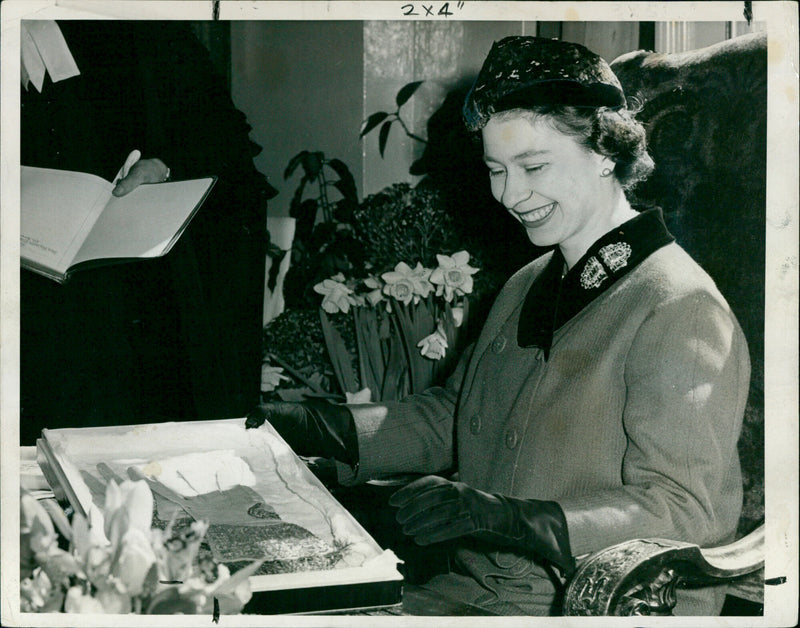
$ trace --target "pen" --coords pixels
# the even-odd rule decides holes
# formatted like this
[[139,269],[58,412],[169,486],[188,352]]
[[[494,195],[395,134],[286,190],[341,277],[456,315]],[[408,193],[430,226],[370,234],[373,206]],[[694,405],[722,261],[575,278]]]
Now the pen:
[[130,169],[141,157],[141,152],[137,149],[131,152],[126,159],[122,167],[115,178],[114,185],[116,185],[122,179],[126,177]]

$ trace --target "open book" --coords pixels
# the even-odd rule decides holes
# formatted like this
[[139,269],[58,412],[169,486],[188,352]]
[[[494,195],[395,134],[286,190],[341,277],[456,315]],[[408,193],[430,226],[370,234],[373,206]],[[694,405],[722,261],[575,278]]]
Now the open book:
[[215,183],[217,177],[141,185],[125,196],[112,196],[114,185],[100,177],[86,173],[21,166],[20,258],[22,266],[63,283],[77,267],[123,260],[154,258],[166,254],[179,238]]

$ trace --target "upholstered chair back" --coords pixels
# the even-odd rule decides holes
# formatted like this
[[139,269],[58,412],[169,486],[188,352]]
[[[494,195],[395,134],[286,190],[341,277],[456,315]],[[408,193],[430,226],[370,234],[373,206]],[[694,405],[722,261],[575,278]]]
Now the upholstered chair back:
[[742,436],[739,445],[745,484],[745,500],[739,531],[741,535],[753,529],[764,518],[764,283],[765,261],[767,55],[765,34],[744,35],[703,49],[682,53],[664,54],[639,51],[625,54],[612,63],[631,104],[642,107],[638,117],[647,128],[650,151],[657,165],[653,175],[635,190],[636,201],[642,205],[661,206],[668,226],[678,241],[713,278],[737,315],[748,340],[752,364],[752,383]]

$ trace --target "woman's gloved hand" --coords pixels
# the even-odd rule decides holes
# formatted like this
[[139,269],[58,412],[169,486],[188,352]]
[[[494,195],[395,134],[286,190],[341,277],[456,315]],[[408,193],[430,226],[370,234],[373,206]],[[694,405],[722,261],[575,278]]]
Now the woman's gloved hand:
[[399,508],[396,518],[405,534],[413,536],[418,544],[427,545],[464,536],[469,536],[507,548],[535,554],[555,565],[567,576],[574,571],[575,563],[571,553],[566,522],[562,509],[556,502],[518,499],[483,492],[472,488],[461,482],[453,482],[437,476],[426,476],[400,489],[390,497],[389,504]]
[[268,421],[298,455],[332,458],[349,465],[355,470],[359,460],[357,434],[353,416],[347,406],[334,404],[322,400],[310,399],[300,403],[277,402],[260,405],[250,412],[246,418],[245,427],[249,429],[256,428]]

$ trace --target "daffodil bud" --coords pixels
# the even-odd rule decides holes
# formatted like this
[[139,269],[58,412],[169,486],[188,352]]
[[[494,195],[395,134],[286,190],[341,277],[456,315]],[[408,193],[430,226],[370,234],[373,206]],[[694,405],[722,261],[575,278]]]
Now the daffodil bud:
[[421,355],[430,359],[439,360],[445,356],[448,346],[448,342],[445,334],[440,325],[435,332],[422,339],[417,345],[420,349]]

